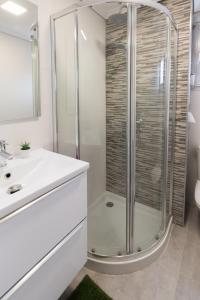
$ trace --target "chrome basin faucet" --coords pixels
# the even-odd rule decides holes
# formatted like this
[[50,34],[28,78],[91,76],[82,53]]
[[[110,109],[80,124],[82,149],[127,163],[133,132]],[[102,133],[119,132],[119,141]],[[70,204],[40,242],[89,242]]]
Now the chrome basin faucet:
[[7,161],[4,159],[0,159],[0,169],[6,167],[7,165]]
[[6,149],[7,142],[4,140],[0,140],[0,156],[4,158],[5,159],[9,159],[9,160],[13,158],[13,155],[7,152]]

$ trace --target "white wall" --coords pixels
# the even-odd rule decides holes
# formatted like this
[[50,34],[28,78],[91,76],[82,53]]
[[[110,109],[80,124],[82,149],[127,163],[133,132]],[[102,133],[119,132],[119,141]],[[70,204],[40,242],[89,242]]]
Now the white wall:
[[[200,87],[192,87],[190,97],[190,107],[189,109],[192,113],[195,119],[196,123],[190,123],[189,126],[189,134],[188,132],[189,140],[188,154],[187,173],[187,199],[190,203],[194,201],[194,194],[196,182],[198,178],[198,169],[197,150],[200,143]],[[192,68],[191,72],[194,73],[198,71],[199,72],[198,60],[196,56],[196,52],[199,41],[199,33],[193,30],[192,54],[192,65],[191,63]],[[193,16],[193,23],[200,22],[200,13],[194,13]]]
[[32,0],[32,2],[38,4],[39,10],[39,20],[40,54],[40,66],[41,88],[41,117],[36,120],[32,120],[24,122],[13,123],[2,125],[0,125],[0,139],[4,138],[8,141],[9,145],[9,151],[16,150],[21,142],[22,141],[26,140],[31,142],[33,148],[44,147],[48,149],[52,149],[53,142],[52,125],[52,99],[51,76],[51,55],[50,32],[50,21],[49,16],[54,13],[63,9],[75,1],[67,0]]
[[200,144],[200,89],[198,86],[197,88],[191,89],[191,95],[190,110],[192,113],[195,119],[196,123],[192,124],[194,123],[189,124],[189,139],[188,160],[188,165],[187,184],[187,198],[190,202],[194,200],[194,194],[195,186],[198,176],[198,170],[197,151],[198,147]]

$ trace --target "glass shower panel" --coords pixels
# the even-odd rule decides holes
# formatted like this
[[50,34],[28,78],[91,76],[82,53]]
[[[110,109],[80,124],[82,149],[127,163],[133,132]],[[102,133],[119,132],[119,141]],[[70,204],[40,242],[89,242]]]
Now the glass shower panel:
[[79,28],[79,33],[78,37],[79,45],[79,92],[80,114],[80,156],[82,160],[90,161],[90,168],[88,172],[88,204],[89,206],[104,193],[106,186],[106,105],[106,80],[105,41],[105,22],[95,11],[90,8],[85,8],[78,12]]
[[75,157],[76,153],[76,50],[75,31],[76,33],[75,14],[69,14],[55,20],[55,52],[57,84],[56,115],[57,113],[57,145],[59,153]]
[[126,149],[127,140],[126,135],[128,85],[127,72],[127,14],[123,11],[124,14],[120,14],[121,5],[118,3],[110,3],[81,9],[78,13],[79,27],[79,92],[80,114],[80,155],[81,159],[90,162],[90,168],[88,174],[88,202],[89,206],[88,215],[88,251],[98,255],[113,256],[120,255],[126,253],[126,172],[127,168],[126,163],[127,156]]
[[134,226],[134,251],[141,251],[146,249],[159,239],[159,234],[162,229],[164,220],[165,201],[163,195],[165,188],[165,174],[166,118],[167,111],[166,100],[167,95],[166,92],[167,86],[166,82],[167,78],[166,74],[167,70],[167,49],[168,29],[166,17],[153,8],[140,6],[137,11],[136,74],[136,146],[135,195]]

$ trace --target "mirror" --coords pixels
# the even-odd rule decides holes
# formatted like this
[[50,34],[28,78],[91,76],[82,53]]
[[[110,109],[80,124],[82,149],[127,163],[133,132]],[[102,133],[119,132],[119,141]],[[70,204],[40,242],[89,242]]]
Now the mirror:
[[20,120],[36,118],[40,113],[39,88],[39,66],[38,43],[38,9],[36,5],[26,0],[0,0],[0,84],[0,122],[18,121]]

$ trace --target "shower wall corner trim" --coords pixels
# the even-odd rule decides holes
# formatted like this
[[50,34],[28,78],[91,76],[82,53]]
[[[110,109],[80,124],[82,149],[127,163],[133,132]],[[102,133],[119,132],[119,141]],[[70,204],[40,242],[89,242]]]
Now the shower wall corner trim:
[[126,217],[126,235],[127,233],[126,242],[127,254],[132,254],[134,251],[134,216],[135,194],[135,181],[136,159],[136,38],[137,8],[136,6],[128,5],[128,29],[127,27],[128,35],[128,43],[130,46],[128,49],[128,78],[129,76],[128,85],[128,102],[127,106],[128,110],[127,133],[127,194]]

